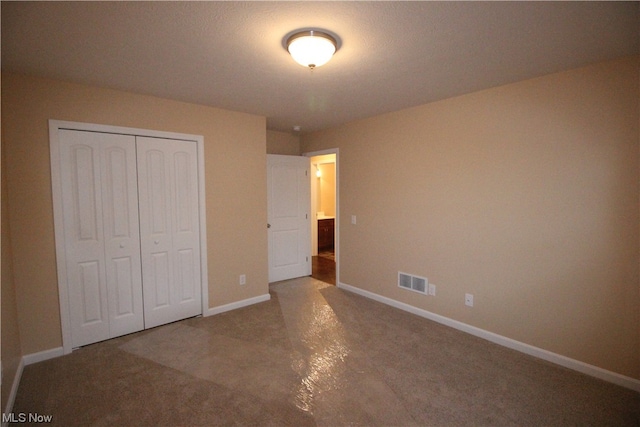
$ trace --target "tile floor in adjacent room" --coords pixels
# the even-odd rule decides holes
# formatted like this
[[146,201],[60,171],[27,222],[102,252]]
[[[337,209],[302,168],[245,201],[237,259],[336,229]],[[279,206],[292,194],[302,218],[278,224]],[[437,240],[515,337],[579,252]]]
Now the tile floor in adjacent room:
[[543,426],[586,425],[637,426],[640,420],[640,394],[531,357],[306,277],[270,285],[271,301],[206,318],[194,318],[85,347],[65,356],[25,367],[13,412],[52,414],[54,426],[210,426],[218,425],[293,426],[446,426],[491,425]]

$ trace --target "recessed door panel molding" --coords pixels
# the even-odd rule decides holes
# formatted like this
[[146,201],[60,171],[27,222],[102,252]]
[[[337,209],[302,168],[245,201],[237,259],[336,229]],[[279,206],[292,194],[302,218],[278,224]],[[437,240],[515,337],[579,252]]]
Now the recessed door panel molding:
[[97,217],[97,212],[99,208],[100,200],[96,199],[96,185],[99,183],[96,168],[96,150],[92,146],[78,142],[69,147],[71,164],[69,165],[71,174],[68,180],[70,195],[73,199],[73,210],[72,214],[75,218],[71,219],[76,222],[77,240],[99,240],[98,229],[100,220]]
[[129,215],[130,209],[130,193],[129,184],[135,177],[130,176],[132,172],[129,168],[126,150],[120,147],[111,147],[105,151],[105,197],[107,209],[105,211],[111,219],[105,226],[107,229],[107,234],[113,238],[122,237],[131,237],[132,233]]
[[178,272],[179,276],[177,282],[179,286],[177,289],[179,290],[177,297],[180,303],[190,302],[197,298],[197,288],[196,284],[197,282],[193,276],[196,269],[194,263],[194,250],[187,248],[178,251]]
[[112,260],[115,280],[115,291],[114,318],[121,318],[127,316],[134,315],[135,311],[133,302],[134,298],[133,295],[134,269],[131,257],[113,258]]
[[278,202],[274,203],[272,214],[274,219],[284,219],[291,218],[295,220],[299,215],[299,207],[298,198],[300,194],[299,182],[299,172],[297,164],[278,164],[271,167],[272,176],[271,189],[273,196]]
[[81,309],[77,311],[81,315],[80,327],[104,322],[105,318],[102,308],[104,281],[100,272],[101,268],[99,260],[78,263],[79,295],[81,299],[80,305]]
[[208,309],[205,213],[204,207],[203,140],[201,136],[49,120],[50,136],[52,183],[61,320],[64,354],[70,353],[73,348],[203,313]]
[[141,169],[141,177],[144,183],[145,197],[147,197],[148,205],[144,215],[151,227],[149,231],[152,235],[158,236],[167,234],[170,228],[168,215],[170,206],[166,187],[167,179],[165,175],[166,171],[165,162],[165,156],[163,152],[158,150],[150,150],[144,153],[145,161],[138,163],[144,165],[144,169]]
[[170,301],[170,294],[169,283],[171,272],[168,252],[157,252],[150,254],[151,265],[145,277],[148,291],[147,305],[145,313],[163,309],[169,307]]
[[191,176],[192,170],[189,166],[193,164],[193,159],[190,159],[189,153],[181,152],[177,152],[174,156],[174,161],[175,179],[174,179],[176,203],[175,202],[176,226],[176,232],[193,232],[191,209],[188,208],[193,205],[192,197],[193,195],[192,186],[193,180]]
[[274,254],[275,252],[274,266],[280,268],[295,265],[299,259],[299,247],[298,242],[300,238],[300,233],[296,230],[283,230],[273,234],[273,238]]

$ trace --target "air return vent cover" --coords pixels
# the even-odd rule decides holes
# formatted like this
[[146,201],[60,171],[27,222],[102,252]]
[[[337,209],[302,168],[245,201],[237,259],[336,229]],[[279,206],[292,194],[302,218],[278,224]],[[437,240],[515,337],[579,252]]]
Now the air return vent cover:
[[402,288],[410,290],[421,293],[426,295],[428,292],[428,282],[427,278],[416,276],[401,272],[398,272],[398,286]]

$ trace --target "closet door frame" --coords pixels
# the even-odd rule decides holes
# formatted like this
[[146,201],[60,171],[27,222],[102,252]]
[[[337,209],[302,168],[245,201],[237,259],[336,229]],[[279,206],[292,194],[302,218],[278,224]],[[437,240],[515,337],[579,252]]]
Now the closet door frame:
[[49,133],[54,225],[60,316],[64,354],[69,354],[73,350],[72,343],[68,282],[66,264],[61,172],[60,167],[60,140],[59,133],[60,129],[161,138],[196,142],[198,161],[198,200],[200,240],[200,260],[202,311],[204,317],[208,312],[208,283],[207,260],[205,176],[204,175],[204,136],[196,135],[105,125],[77,122],[55,120],[51,119],[49,123]]

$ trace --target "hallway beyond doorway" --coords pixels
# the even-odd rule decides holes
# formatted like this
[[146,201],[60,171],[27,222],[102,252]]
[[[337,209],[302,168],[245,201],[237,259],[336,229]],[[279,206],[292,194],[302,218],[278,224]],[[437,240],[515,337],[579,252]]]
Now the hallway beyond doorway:
[[335,252],[331,251],[325,251],[327,252],[322,252],[317,256],[312,256],[312,273],[311,277],[332,285],[336,285],[336,273]]
[[339,211],[339,192],[338,149],[332,149],[304,154],[310,158],[312,172],[310,177],[312,218],[311,225],[312,236],[311,243],[312,260],[311,277],[333,285],[337,285],[338,277],[336,255],[339,251],[339,227],[337,215]]

